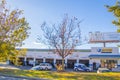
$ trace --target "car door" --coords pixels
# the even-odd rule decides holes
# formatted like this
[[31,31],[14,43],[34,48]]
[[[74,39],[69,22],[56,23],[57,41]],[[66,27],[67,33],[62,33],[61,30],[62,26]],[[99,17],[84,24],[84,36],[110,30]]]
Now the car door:
[[45,64],[43,63],[40,64],[40,69],[45,69]]

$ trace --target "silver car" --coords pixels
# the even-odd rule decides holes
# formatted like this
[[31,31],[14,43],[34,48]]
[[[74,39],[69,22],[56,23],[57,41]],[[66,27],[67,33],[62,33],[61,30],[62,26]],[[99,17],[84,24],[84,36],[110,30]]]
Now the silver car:
[[39,65],[41,70],[51,70],[53,68],[51,64],[49,63],[40,63]]
[[53,68],[51,64],[49,63],[40,63],[40,64],[31,68],[31,70],[51,70]]
[[40,66],[38,65],[33,67],[29,70],[40,70]]
[[98,68],[97,73],[100,73],[109,72],[112,71],[107,68]]

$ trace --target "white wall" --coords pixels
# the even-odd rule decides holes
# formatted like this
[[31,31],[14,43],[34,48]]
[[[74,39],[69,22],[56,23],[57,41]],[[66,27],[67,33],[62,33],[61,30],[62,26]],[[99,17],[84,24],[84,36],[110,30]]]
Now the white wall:
[[[28,51],[26,55],[26,57],[31,57],[35,58],[33,57],[40,58],[54,58],[61,59],[61,57],[57,54],[50,52],[52,53],[48,52],[50,53],[46,52],[41,52],[35,51],[31,52],[33,51]],[[88,56],[93,53],[89,52],[74,52],[74,53],[67,56],[66,59],[89,59]]]

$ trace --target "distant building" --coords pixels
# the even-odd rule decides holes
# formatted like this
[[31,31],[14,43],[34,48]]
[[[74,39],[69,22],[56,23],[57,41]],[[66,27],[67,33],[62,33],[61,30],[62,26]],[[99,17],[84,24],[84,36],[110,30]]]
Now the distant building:
[[[120,66],[120,55],[119,51],[117,47],[93,47],[90,49],[80,49],[74,50],[73,54],[70,55],[65,58],[65,64],[67,67],[68,68],[72,68],[74,67],[74,63],[81,63],[85,64],[85,65],[90,67],[95,70],[96,69],[99,67],[106,67],[110,69],[116,67],[116,66]],[[48,62],[52,64],[53,66],[58,63],[62,63],[62,59],[59,55],[52,52],[51,50],[47,49],[28,49],[26,56],[22,57],[24,56],[21,56],[19,57],[21,61],[24,65],[38,65],[40,63],[44,62]]]

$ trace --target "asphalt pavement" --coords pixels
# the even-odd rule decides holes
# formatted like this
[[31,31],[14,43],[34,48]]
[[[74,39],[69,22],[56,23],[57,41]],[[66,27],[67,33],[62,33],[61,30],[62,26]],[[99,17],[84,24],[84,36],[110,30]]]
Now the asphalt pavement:
[[[0,80],[45,80],[47,79],[42,79],[34,78],[24,77],[16,76],[12,76],[1,74],[0,75]],[[1,63],[0,64],[0,68],[7,69],[15,69],[24,70],[28,70],[33,66],[18,66],[10,65],[3,63],[5,64]]]
[[0,75],[0,80],[43,80],[45,79],[40,79],[30,78],[20,77],[8,76],[4,75]]
[[5,64],[0,64],[0,68],[13,69],[19,69],[24,70],[28,70],[33,67],[31,66],[18,66]]
[[[12,76],[0,74],[0,80],[45,80],[47,79],[42,79],[32,78],[26,77]],[[31,66],[19,66],[9,65],[5,63],[3,64],[4,63],[0,63],[0,68],[9,69],[14,69],[25,70],[29,70],[33,67]],[[73,71],[73,69],[66,69],[67,72],[69,72]],[[50,71],[56,71],[56,69],[54,68]]]

